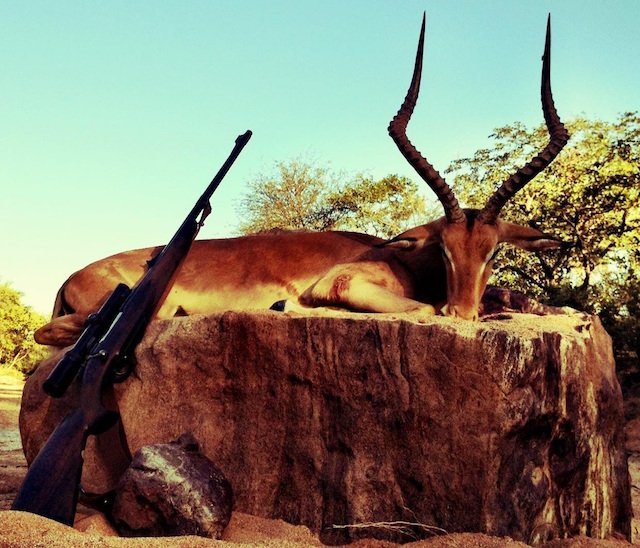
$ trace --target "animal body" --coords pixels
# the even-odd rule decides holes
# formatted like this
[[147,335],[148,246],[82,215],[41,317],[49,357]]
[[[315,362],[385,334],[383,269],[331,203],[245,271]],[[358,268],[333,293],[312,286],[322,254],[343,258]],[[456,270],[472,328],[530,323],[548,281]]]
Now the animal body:
[[[421,78],[425,23],[423,18],[412,81],[403,104],[389,125],[389,133],[403,155],[432,189],[443,206],[444,217],[411,229],[390,240],[349,232],[296,232],[274,231],[236,238],[195,241],[156,317],[163,318],[236,309],[267,309],[275,302],[285,300],[303,307],[332,307],[356,311],[409,313],[419,318],[439,313],[473,321],[479,317],[481,298],[491,272],[495,250],[502,241],[529,250],[557,249],[564,243],[533,228],[506,222],[499,218],[500,210],[514,194],[553,161],[569,137],[556,112],[550,88],[550,27],[548,22],[543,62],[541,91],[543,112],[551,141],[537,156],[507,179],[480,211],[461,208],[447,183],[406,137],[406,128],[417,100]],[[82,331],[87,316],[96,310],[120,281],[132,285],[143,275],[147,262],[162,248],[148,248],[121,253],[93,263],[72,275],[59,290],[51,321],[36,332],[35,337],[40,344],[65,346],[74,342]]]

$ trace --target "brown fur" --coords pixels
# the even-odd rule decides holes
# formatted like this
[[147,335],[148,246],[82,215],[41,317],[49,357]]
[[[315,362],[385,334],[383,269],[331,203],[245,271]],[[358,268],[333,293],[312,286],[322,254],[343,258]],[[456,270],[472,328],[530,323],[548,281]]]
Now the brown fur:
[[[439,310],[446,314],[474,320],[478,315],[480,299],[491,270],[491,264],[483,262],[501,240],[538,249],[558,247],[561,243],[533,229],[501,222],[489,226],[476,223],[452,225],[441,219],[410,230],[388,242],[368,235],[345,232],[300,232],[272,231],[238,238],[196,241],[156,315],[161,318],[238,309],[268,309],[275,301],[288,300],[306,307],[338,307],[349,310],[377,312],[406,312],[419,318]],[[122,281],[132,286],[143,275],[148,260],[158,253],[160,248],[148,248],[120,253],[91,264],[72,275],[59,290],[52,320],[36,332],[35,337],[40,344],[65,346],[77,340],[87,315],[98,309],[116,285]],[[443,245],[453,260],[455,268],[440,253]]]

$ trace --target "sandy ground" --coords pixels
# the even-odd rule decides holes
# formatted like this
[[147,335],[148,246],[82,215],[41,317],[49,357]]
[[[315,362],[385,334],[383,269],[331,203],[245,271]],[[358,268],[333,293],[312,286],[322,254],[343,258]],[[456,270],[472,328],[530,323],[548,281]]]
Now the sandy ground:
[[[115,536],[115,532],[101,515],[96,514],[80,520],[74,529],[47,519],[27,513],[10,511],[11,504],[26,472],[26,463],[23,455],[18,428],[18,417],[23,383],[14,376],[3,374],[0,369],[0,546],[4,548],[75,547],[172,548],[241,547],[254,546],[292,548],[323,546],[306,527],[290,525],[279,520],[269,520],[236,512],[224,533],[222,541],[192,537],[126,539]],[[429,540],[410,543],[403,545],[412,548],[522,548],[528,545],[506,538],[499,538],[478,534],[454,534],[435,537]],[[640,476],[640,418],[637,424],[633,424],[629,438],[630,464],[635,509],[640,510]],[[622,540],[596,540],[584,538],[577,538],[546,544],[550,548],[568,547],[575,548],[617,548],[630,545]],[[366,540],[350,544],[354,548],[388,548],[400,546],[389,542]]]
[[14,376],[0,373],[0,511],[9,509],[25,474],[27,468],[22,449],[18,426],[18,419],[23,383]]

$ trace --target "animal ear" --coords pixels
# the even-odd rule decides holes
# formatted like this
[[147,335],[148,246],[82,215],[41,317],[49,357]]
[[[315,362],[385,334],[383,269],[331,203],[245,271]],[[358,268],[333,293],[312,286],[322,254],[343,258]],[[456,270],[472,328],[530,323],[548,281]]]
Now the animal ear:
[[415,249],[420,244],[416,238],[402,238],[398,236],[394,238],[383,243],[378,246],[380,247],[391,248],[405,251],[409,251]]
[[435,242],[439,239],[441,231],[441,224],[437,221],[413,228],[379,245],[378,247],[391,248],[406,251],[410,251]]
[[512,244],[529,251],[537,251],[553,249],[558,249],[568,247],[568,244],[557,238],[544,233],[534,228],[524,226],[513,223],[501,221],[499,224],[499,241]]

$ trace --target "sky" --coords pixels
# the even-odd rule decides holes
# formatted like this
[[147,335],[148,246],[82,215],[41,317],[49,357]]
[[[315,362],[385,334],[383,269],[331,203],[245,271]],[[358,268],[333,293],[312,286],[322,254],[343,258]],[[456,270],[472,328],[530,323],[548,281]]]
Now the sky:
[[557,109],[564,120],[579,115],[613,121],[623,112],[640,110],[640,37],[640,3],[636,0],[325,0],[107,1],[0,1],[0,281],[23,293],[23,302],[48,316],[59,287],[71,273],[91,262],[120,251],[162,244],[169,240],[231,150],[236,137],[251,128],[254,135],[211,200],[213,210],[198,238],[235,236],[239,222],[238,208],[249,182],[273,171],[277,162],[302,159],[347,175],[359,173],[378,178],[394,173],[420,181],[387,135],[387,125],[401,104],[410,81],[422,14],[428,14],[421,94],[407,135],[439,170],[489,144],[488,137],[493,129],[519,120],[531,128],[543,123],[538,90],[547,13],[552,15],[552,85]]

